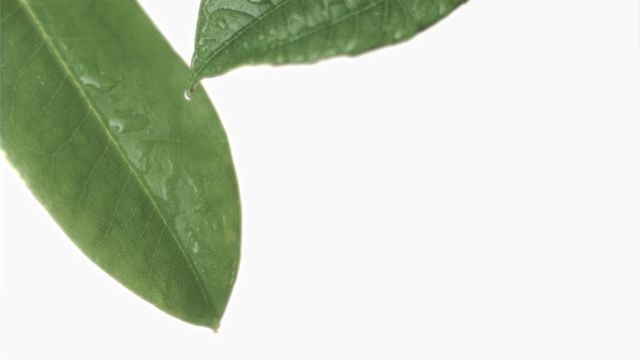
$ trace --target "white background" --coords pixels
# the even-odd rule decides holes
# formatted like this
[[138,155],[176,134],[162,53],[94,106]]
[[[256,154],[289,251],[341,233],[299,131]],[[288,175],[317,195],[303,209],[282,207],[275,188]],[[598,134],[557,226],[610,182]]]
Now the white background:
[[[244,219],[243,256],[238,280],[219,334],[175,320],[135,296],[86,259],[34,199],[3,158],[0,166],[2,185],[2,225],[0,351],[4,359],[217,359],[639,359],[640,355],[640,2],[629,0],[473,0],[443,22],[409,42],[354,59],[337,59],[310,66],[244,68],[205,83],[228,131],[240,180]],[[191,56],[198,1],[143,1],[143,5],[185,61]]]

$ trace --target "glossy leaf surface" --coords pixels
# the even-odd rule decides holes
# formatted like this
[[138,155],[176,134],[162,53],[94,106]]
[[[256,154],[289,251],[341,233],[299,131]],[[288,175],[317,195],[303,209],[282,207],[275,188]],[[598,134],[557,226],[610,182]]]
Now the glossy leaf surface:
[[[205,93],[199,88],[191,102],[184,99],[183,92],[191,73],[134,1],[40,0],[1,0],[1,145],[8,158],[36,196],[80,249],[102,268],[134,292],[168,313],[192,323],[217,328],[235,280],[240,248],[240,211],[237,184],[226,136],[217,116]],[[8,239],[12,241],[25,241],[30,239]]]
[[338,55],[355,55],[372,49],[406,40],[449,14],[467,0],[202,0],[196,34],[196,44],[192,62],[194,82],[205,77],[218,75],[236,67],[248,64],[274,64],[307,63]]

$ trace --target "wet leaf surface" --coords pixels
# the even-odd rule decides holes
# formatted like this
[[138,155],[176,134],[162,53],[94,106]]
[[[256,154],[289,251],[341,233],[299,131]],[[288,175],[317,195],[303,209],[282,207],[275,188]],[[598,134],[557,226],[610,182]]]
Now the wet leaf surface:
[[80,249],[102,268],[134,292],[166,312],[192,323],[217,328],[230,294],[238,267],[240,243],[240,206],[235,174],[225,133],[211,104],[201,88],[196,91],[189,102],[182,95],[191,75],[187,67],[173,51],[134,1],[38,0],[2,0],[0,137],[5,154],[36,196]]
[[356,55],[375,48],[403,41],[437,22],[467,0],[202,0],[196,34],[196,41],[192,64],[195,82],[205,77],[215,76],[237,67],[248,64],[276,64],[309,63],[339,55]]

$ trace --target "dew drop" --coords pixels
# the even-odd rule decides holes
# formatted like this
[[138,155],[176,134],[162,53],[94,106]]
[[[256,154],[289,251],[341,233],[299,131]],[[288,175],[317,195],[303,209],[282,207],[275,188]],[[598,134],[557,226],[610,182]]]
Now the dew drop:
[[192,249],[193,253],[198,253],[199,249],[199,244],[196,242],[194,242]]
[[221,29],[225,29],[227,28],[227,24],[225,20],[220,20],[218,23],[219,28]]

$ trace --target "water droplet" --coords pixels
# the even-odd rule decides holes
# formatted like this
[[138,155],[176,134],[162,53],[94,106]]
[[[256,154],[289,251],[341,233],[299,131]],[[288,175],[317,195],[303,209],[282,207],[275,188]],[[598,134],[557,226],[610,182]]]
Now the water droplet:
[[97,79],[89,75],[82,75],[81,77],[80,75],[80,80],[82,84],[81,85],[94,87],[99,89],[101,88],[101,84],[99,83]]
[[96,77],[86,74],[81,76],[80,76],[79,80],[83,86],[102,91],[109,91],[115,87],[113,83],[107,80]]
[[219,28],[221,29],[225,29],[227,28],[227,24],[225,20],[220,20],[218,23]]
[[109,126],[115,131],[119,133],[122,133],[124,129],[124,125],[121,119],[115,118],[113,118],[109,120]]
[[166,183],[163,183],[161,186],[161,196],[164,200],[168,200],[169,198],[169,194],[168,187]]
[[193,253],[198,253],[199,249],[199,244],[196,242],[194,242],[192,249]]
[[202,203],[197,203],[199,204],[194,205],[191,210],[191,213],[195,214],[202,213],[204,212],[206,208]]
[[123,126],[123,131],[121,132],[139,131],[147,128],[149,121],[148,117],[142,113],[128,113],[116,113],[119,117],[120,121]]
[[116,113],[116,117],[109,119],[109,126],[119,133],[126,133],[132,131],[138,131],[147,128],[149,121],[145,115],[141,114],[123,112],[121,113]]
[[441,16],[445,15],[448,11],[448,7],[442,2],[438,4],[438,11],[440,16]]
[[187,101],[191,101],[193,97],[193,91],[190,89],[186,89],[184,92],[184,97]]
[[195,194],[196,194],[200,191],[199,190],[197,186],[192,178],[188,178],[187,181],[189,185]]
[[148,160],[147,156],[145,156],[144,152],[139,150],[131,153],[130,153],[129,157],[137,169],[144,173],[146,173],[148,169]]
[[356,40],[357,39],[350,39],[345,46],[345,51],[348,52],[355,50],[358,44]]
[[301,16],[297,14],[294,13],[289,17],[288,22],[288,29],[290,33],[291,34],[295,34],[301,31],[306,26],[305,19]]

